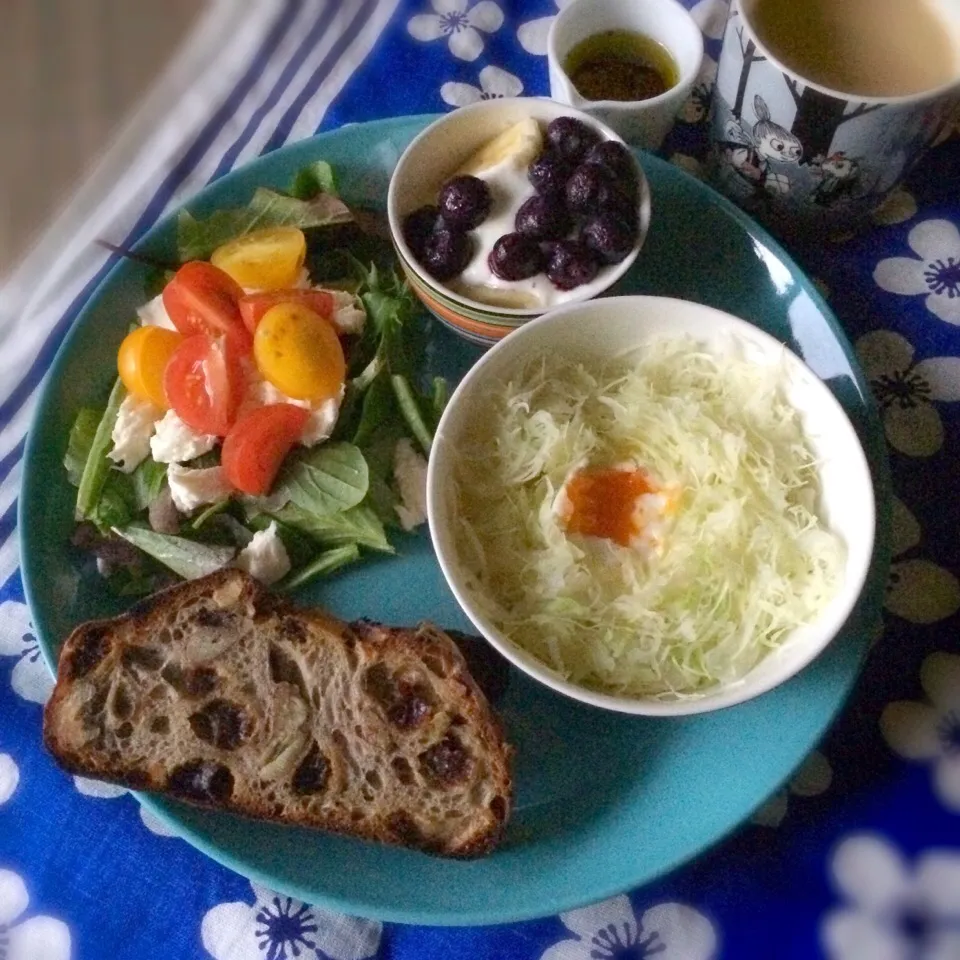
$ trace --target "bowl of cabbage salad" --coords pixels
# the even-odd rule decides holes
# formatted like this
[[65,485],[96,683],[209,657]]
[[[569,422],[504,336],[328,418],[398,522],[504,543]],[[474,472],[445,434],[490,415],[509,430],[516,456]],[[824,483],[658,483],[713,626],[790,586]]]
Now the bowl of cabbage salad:
[[841,630],[863,587],[873,551],[876,509],[871,474],[855,429],[827,386],[784,344],[743,320],[703,305],[666,297],[613,297],[562,307],[526,325],[485,355],[457,388],[439,424],[428,467],[428,519],[440,566],[461,607],[482,634],[516,666],[556,691],[597,706],[640,715],[678,715],[704,712],[748,700],[788,680],[822,651]]

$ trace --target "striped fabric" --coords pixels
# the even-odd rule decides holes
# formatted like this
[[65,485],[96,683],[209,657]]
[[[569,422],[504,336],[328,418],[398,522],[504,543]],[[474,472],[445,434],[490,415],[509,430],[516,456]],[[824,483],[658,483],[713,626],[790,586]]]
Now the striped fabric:
[[[210,181],[264,153],[319,130],[334,98],[370,51],[395,11],[400,0],[261,0],[216,0],[139,112],[82,191],[0,291],[0,586],[17,569],[16,512],[25,440],[41,382],[65,334],[95,288],[117,259],[91,243],[102,236],[126,246],[132,243],[165,214]],[[93,206],[110,183],[110,203]]]

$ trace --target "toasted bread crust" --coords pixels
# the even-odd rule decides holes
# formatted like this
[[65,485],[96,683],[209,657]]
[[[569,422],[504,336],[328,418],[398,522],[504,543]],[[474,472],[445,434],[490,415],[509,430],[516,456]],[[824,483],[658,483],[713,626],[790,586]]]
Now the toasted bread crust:
[[44,713],[44,744],[65,770],[137,789],[170,794],[196,805],[464,858],[487,853],[500,841],[512,804],[510,753],[500,724],[452,638],[428,623],[415,628],[390,628],[364,620],[348,625],[319,610],[298,609],[270,594],[244,573],[231,570],[163,590],[118,618],[85,623],[71,632],[60,653],[57,684]]

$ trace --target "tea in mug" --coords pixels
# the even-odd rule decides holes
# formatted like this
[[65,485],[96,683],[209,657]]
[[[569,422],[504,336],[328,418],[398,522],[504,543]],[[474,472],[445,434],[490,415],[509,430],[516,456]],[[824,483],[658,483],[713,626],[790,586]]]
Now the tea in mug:
[[675,85],[679,79],[679,69],[671,54],[662,44],[642,34],[627,30],[609,30],[589,36],[574,46],[564,62],[564,69],[579,94],[587,100],[641,101],[658,96]]
[[940,6],[945,0],[751,0],[743,3],[744,11],[758,38],[782,64],[800,76],[848,96],[895,97],[926,92],[960,78],[960,18],[950,15]]

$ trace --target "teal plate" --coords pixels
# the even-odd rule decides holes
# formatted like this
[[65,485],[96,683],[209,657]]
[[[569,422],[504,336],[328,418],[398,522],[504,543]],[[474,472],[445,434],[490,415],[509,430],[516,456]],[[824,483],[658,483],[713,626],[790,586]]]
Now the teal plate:
[[[141,795],[139,801],[203,852],[259,883],[314,904],[379,919],[424,924],[488,924],[544,916],[639,886],[694,857],[729,833],[780,786],[821,738],[852,688],[880,610],[889,558],[888,481],[881,426],[853,352],[833,314],[793,261],[759,227],[699,182],[656,158],[643,157],[655,208],[649,237],[634,269],[613,292],[669,295],[697,300],[741,316],[787,342],[828,383],[851,417],[864,444],[874,475],[880,519],[874,563],[860,603],[836,641],[794,680],[751,702],[711,714],[678,719],[651,719],[618,715],[576,704],[512,672],[502,711],[515,753],[516,810],[501,848],[483,860],[458,862],[294,828],[263,824]],[[120,611],[96,579],[84,575],[69,544],[74,496],[61,464],[71,422],[81,405],[103,403],[115,373],[115,351],[144,293],[142,266],[126,260],[111,270],[56,355],[28,442],[20,509],[22,567],[25,590],[45,658],[52,666],[62,639],[78,621]],[[188,205],[195,214],[245,203],[257,185],[284,187],[298,168],[319,157],[334,163],[346,200],[384,203],[389,172],[405,145],[433,118],[417,117],[350,126],[277,151],[210,185]],[[426,617],[450,628],[470,629],[443,580],[426,535],[403,540],[397,557],[369,561],[303,592],[298,601],[322,604],[344,618],[369,617],[388,623],[411,624]],[[457,378],[481,353],[437,324],[424,365]],[[144,237],[140,250],[169,258],[174,248],[175,224],[169,217]]]

